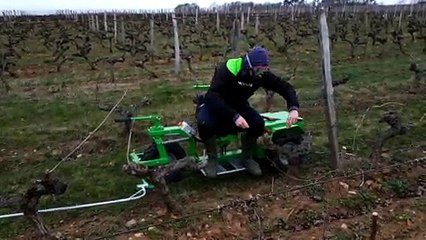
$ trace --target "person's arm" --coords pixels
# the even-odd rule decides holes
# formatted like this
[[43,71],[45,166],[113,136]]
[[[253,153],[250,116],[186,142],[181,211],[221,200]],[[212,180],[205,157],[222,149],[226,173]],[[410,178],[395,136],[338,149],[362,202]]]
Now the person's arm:
[[231,118],[235,121],[239,116],[238,112],[229,106],[220,95],[223,92],[229,91],[227,88],[228,82],[229,84],[230,73],[228,73],[226,68],[222,66],[218,66],[220,67],[216,68],[214,73],[210,87],[205,95],[204,101],[206,105],[210,107],[217,112],[221,113],[225,116]]
[[287,82],[282,80],[271,72],[268,73],[263,76],[263,79],[261,79],[262,85],[264,88],[275,92],[282,96],[285,99],[287,103],[287,107],[289,111],[294,110],[298,110],[300,106],[296,92],[291,84]]

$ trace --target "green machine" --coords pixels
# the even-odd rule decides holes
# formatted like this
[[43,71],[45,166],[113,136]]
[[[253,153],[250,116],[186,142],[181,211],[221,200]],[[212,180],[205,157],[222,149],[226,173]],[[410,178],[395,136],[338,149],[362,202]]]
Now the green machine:
[[[144,150],[131,152],[129,156],[130,161],[135,164],[140,164],[148,168],[162,166],[169,164],[173,161],[178,161],[188,156],[201,165],[207,160],[201,140],[197,136],[196,131],[189,123],[182,121],[175,125],[170,126],[166,126],[161,123],[161,117],[157,115],[150,115],[146,116],[138,116],[114,120],[117,122],[125,122],[129,123],[141,121],[150,121],[153,125],[147,129],[147,133],[152,140],[152,144]],[[289,112],[285,111],[278,111],[262,113],[261,114],[265,121],[265,129],[264,133],[258,140],[257,148],[255,152],[255,158],[260,163],[265,162],[277,168],[281,171],[286,171],[290,162],[301,162],[306,157],[310,150],[311,142],[311,135],[306,132],[303,118],[299,118],[299,121],[288,128],[286,122]],[[246,170],[240,162],[241,148],[241,138],[240,134],[222,136],[217,138],[218,154],[218,163],[217,176],[243,171]],[[196,90],[205,90],[210,86],[203,84],[196,84],[192,87]],[[205,175],[204,171],[201,168],[201,172]]]

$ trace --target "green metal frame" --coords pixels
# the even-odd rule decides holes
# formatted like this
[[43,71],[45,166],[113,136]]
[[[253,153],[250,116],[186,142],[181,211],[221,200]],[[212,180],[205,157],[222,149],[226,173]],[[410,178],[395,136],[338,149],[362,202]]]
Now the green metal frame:
[[207,91],[210,86],[209,84],[198,83],[197,81],[197,83],[193,85],[193,89],[196,90],[198,90]]
[[196,156],[196,143],[194,138],[178,126],[163,126],[161,123],[161,117],[157,115],[147,115],[149,116],[133,117],[129,119],[132,121],[153,121],[154,125],[148,129],[148,134],[153,140],[156,144],[159,154],[159,158],[145,161],[141,161],[139,155],[143,154],[134,152],[130,154],[131,161],[137,164],[143,164],[144,166],[151,167],[163,165],[167,165],[169,162],[169,157],[165,148],[163,138],[171,136],[179,136],[187,138],[189,145],[187,154],[192,156]]

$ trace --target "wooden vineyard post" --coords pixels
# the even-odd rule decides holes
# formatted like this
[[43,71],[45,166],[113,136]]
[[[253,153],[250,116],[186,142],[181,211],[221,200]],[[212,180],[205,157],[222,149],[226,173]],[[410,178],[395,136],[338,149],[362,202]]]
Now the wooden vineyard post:
[[323,85],[324,83],[323,91],[326,104],[326,114],[328,129],[329,146],[331,151],[331,156],[333,167],[336,169],[341,169],[342,165],[339,156],[339,149],[337,129],[337,122],[335,109],[334,94],[334,90],[332,84],[331,68],[330,57],[330,53],[329,32],[327,23],[326,14],[324,8],[321,8],[320,19],[319,23],[320,25],[320,47],[321,51],[322,73]]
[[154,36],[155,38],[154,33],[154,19],[155,18],[151,17],[150,22],[150,46],[152,51],[151,60],[153,63],[154,59],[155,51]]
[[398,27],[398,31],[402,30],[401,29],[402,22],[403,16],[403,11],[401,11],[399,16]]
[[95,23],[96,31],[99,32],[99,21],[97,13],[95,16],[95,20],[96,22]]
[[259,31],[259,16],[260,15],[256,14],[255,21],[255,34],[258,35]]
[[124,43],[125,41],[125,34],[126,36],[125,27],[124,18],[122,15],[121,20],[121,42]]
[[239,18],[235,18],[233,24],[233,26],[231,34],[231,40],[232,56],[235,57],[239,54],[239,50],[240,32],[240,28],[239,30],[240,25],[238,19]]
[[377,212],[373,212],[372,216],[372,220],[371,231],[370,238],[368,239],[373,240],[377,239],[376,238],[378,228],[378,224],[377,222],[378,218],[378,214]]
[[198,20],[199,10],[200,9],[196,8],[195,19],[195,24],[197,27],[198,24]]
[[244,30],[244,12],[241,12],[241,25],[240,29],[243,30]]
[[117,42],[117,16],[115,12],[113,16],[114,26],[114,41]]
[[218,10],[216,13],[216,28],[218,32],[220,28],[220,18]]
[[89,30],[93,30],[92,23],[92,18],[89,12],[88,14],[88,24]]
[[105,11],[104,13],[104,31],[107,32],[108,30],[107,14]]
[[180,71],[180,50],[178,33],[178,29],[177,22],[176,18],[175,13],[172,13],[172,18],[174,34],[174,38],[175,56],[175,72],[176,76],[178,76]]
[[246,21],[247,26],[249,26],[250,22],[250,16],[251,12],[250,14],[251,8],[252,7],[248,7]]

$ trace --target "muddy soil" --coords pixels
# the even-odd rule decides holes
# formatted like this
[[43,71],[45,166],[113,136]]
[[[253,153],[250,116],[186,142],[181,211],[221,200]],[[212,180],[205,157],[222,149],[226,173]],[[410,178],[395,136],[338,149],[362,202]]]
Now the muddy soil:
[[[124,211],[118,216],[110,216],[99,213],[88,218],[70,221],[64,220],[54,226],[54,230],[67,239],[141,239],[145,240],[154,239],[272,239],[368,239],[372,233],[371,225],[373,212],[377,212],[379,216],[378,221],[379,226],[375,239],[426,239],[426,165],[424,160],[393,168],[383,168],[379,171],[371,172],[351,177],[332,176],[319,180],[323,184],[313,185],[290,180],[286,183],[291,187],[306,185],[294,191],[287,191],[281,186],[284,176],[276,176],[274,192],[269,192],[264,184],[255,185],[250,189],[238,187],[230,190],[231,194],[223,201],[215,200],[215,193],[208,189],[200,192],[199,197],[185,201],[185,213],[181,215],[168,212],[160,195],[154,193],[145,198],[137,207]],[[19,236],[15,239],[37,239],[29,230],[27,234]],[[312,179],[322,176],[312,174]],[[256,193],[261,193],[267,197],[262,197]],[[206,209],[211,209],[207,212],[202,212]],[[420,151],[417,155],[425,154]],[[225,205],[225,208],[217,208]]]

